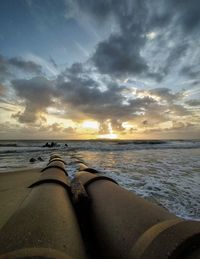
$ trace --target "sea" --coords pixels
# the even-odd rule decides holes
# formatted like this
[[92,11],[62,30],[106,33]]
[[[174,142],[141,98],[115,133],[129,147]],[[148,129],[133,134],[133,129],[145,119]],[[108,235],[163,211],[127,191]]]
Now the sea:
[[[35,140],[0,140],[0,173],[5,173],[18,170],[30,168],[41,168],[45,167],[49,160],[50,154],[55,152],[60,154],[66,162],[66,170],[72,179],[78,169],[77,160],[81,161],[90,167],[100,171],[104,175],[108,176],[114,179],[124,188],[139,195],[152,202],[160,205],[179,216],[186,219],[191,219],[200,221],[200,140],[127,140],[84,140],[80,141],[76,140],[54,140],[55,145],[52,147],[45,147],[46,142],[50,143],[53,141]],[[35,159],[35,162],[30,162],[31,157]]]

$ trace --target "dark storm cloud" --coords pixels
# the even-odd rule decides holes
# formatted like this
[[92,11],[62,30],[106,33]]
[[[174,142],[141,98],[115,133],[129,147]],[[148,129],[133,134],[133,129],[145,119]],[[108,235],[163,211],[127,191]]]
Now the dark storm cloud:
[[[132,99],[127,101],[126,97],[124,96],[124,92],[127,87],[119,85],[116,81],[106,81],[106,89],[102,90],[99,86],[101,82],[93,80],[88,74],[84,74],[84,70],[82,66],[77,64],[66,71],[67,79],[61,76],[57,82],[57,89],[60,94],[61,102],[63,103],[63,107],[69,107],[67,108],[73,112],[69,112],[72,119],[77,119],[79,113],[81,118],[90,118],[96,120],[100,123],[100,134],[108,133],[109,129],[108,125],[111,124],[113,130],[122,131],[124,130],[122,123],[132,119],[138,117],[140,113],[143,113],[149,109],[157,109],[156,102],[153,98],[149,97],[139,98]],[[77,117],[73,118],[74,110]]]
[[71,127],[63,128],[63,125],[55,122],[56,123],[50,124],[52,125],[47,126],[48,130],[52,131],[56,133],[62,133],[60,132],[71,133],[69,134],[75,133],[75,130]]
[[56,96],[56,92],[55,91],[52,87],[52,82],[43,77],[36,77],[29,80],[24,79],[12,81],[12,85],[14,90],[15,90],[17,96],[24,101],[24,104],[25,108],[23,112],[20,112],[13,114],[13,118],[17,118],[19,122],[24,123],[32,123],[36,121],[37,119],[37,113],[46,111],[44,109],[52,104],[53,104],[52,97]]
[[49,59],[50,63],[55,67],[53,68],[56,68],[57,70],[58,66],[53,58],[50,56]]
[[114,75],[124,76],[132,74],[140,74],[147,71],[148,67],[144,59],[141,55],[141,51],[145,44],[146,39],[145,39],[144,35],[146,31],[146,14],[147,10],[145,5],[138,1],[131,2],[127,1],[123,2],[118,1],[116,4],[115,1],[111,1],[111,7],[110,11],[115,18],[119,26],[120,31],[111,35],[108,39],[98,44],[95,52],[92,58],[92,60],[101,73],[109,74]]
[[[151,103],[152,103],[156,102],[151,98],[146,97],[144,98],[139,98],[132,100],[127,104],[122,104],[124,103],[116,104],[113,99],[113,103],[109,103],[109,102],[105,104],[100,106],[96,106],[92,109],[89,107],[86,108],[87,113],[92,117],[93,117],[98,120],[102,121],[107,119],[111,119],[111,122],[116,122],[129,120],[137,116],[138,112],[142,112],[149,107],[150,107]],[[121,99],[123,99],[122,96]]]
[[199,16],[200,10],[200,2],[197,0],[189,0],[191,1],[185,0],[170,0],[170,5],[173,9],[176,14],[177,12],[177,24],[180,24],[185,32],[188,33],[190,33],[197,29],[198,31],[200,24],[200,14]]
[[186,76],[192,79],[195,79],[200,78],[199,70],[199,66],[193,65],[190,66],[186,65],[181,69],[180,73],[182,76]]
[[144,39],[138,39],[134,37],[129,37],[118,35],[112,35],[108,40],[103,42],[99,43],[95,52],[92,59],[94,63],[98,68],[101,73],[109,74],[113,75],[114,74],[119,75],[140,74],[148,69],[146,63],[145,65],[145,60],[141,57],[140,53],[140,49],[144,42]]
[[13,68],[16,68],[24,72],[31,73],[38,75],[41,75],[42,73],[42,69],[41,65],[34,63],[36,62],[30,61],[26,61],[18,57],[11,58],[9,59],[1,55],[0,56],[0,82],[4,82],[5,80],[10,79],[13,77],[14,77],[14,73]]
[[192,115],[191,111],[190,111],[185,107],[182,105],[178,104],[174,104],[170,106],[170,112],[176,115],[177,116],[183,116]]
[[62,100],[75,108],[79,108],[83,112],[87,112],[91,113],[93,109],[96,109],[96,107],[104,107],[110,104],[111,106],[114,102],[117,105],[119,105],[123,99],[120,93],[122,89],[116,84],[114,85],[108,85],[108,89],[105,91],[100,90],[99,83],[92,78],[87,75],[87,74],[79,76],[76,73],[75,77],[74,74],[68,74],[68,81],[63,80],[59,80],[57,84],[57,88],[61,95]]
[[15,58],[8,59],[7,62],[8,64],[13,66],[17,68],[26,71],[24,72],[39,74],[37,75],[42,74],[42,66],[32,61],[25,61],[20,58],[15,57]]
[[[182,98],[182,93],[172,93],[170,89],[166,88],[158,88],[147,90],[137,90],[135,98],[127,98],[123,93],[131,89],[121,85],[112,79],[106,81],[105,89],[101,89],[102,82],[98,80],[94,79],[93,75],[88,74],[86,68],[82,65],[78,63],[73,65],[58,76],[54,81],[48,80],[43,77],[38,77],[27,80],[14,80],[12,84],[17,96],[23,101],[24,111],[13,114],[12,117],[16,119],[21,123],[28,124],[32,124],[41,119],[41,113],[45,114],[50,106],[55,107],[59,102],[59,106],[64,111],[63,118],[75,121],[81,121],[87,118],[96,120],[100,123],[99,134],[106,134],[110,132],[109,125],[111,125],[114,131],[125,132],[122,122],[132,121],[141,128],[147,129],[163,122],[171,121],[171,116],[186,116],[191,114],[184,106],[177,104]],[[63,125],[55,124],[48,129],[56,132],[56,128],[61,133]],[[154,97],[160,97],[159,101]],[[57,101],[55,102],[55,97]]]
[[156,88],[148,91],[149,93],[158,97],[160,97],[160,102],[165,101],[166,103],[165,107],[168,112],[168,113],[172,114],[171,113],[177,116],[182,116],[191,115],[191,112],[185,107],[181,104],[177,104],[177,102],[183,101],[184,93],[183,91],[173,93],[171,89],[167,88]]
[[67,68],[65,72],[69,77],[78,75],[79,74],[84,73],[85,71],[83,67],[83,64],[81,63],[75,63],[69,68]]
[[196,99],[193,99],[188,101],[185,103],[191,106],[200,106],[200,100]]
[[183,58],[185,55],[189,46],[187,43],[179,43],[173,48],[172,49],[167,58],[165,62],[165,66],[163,70],[164,75],[165,75],[169,74],[170,70],[174,69],[174,66],[180,62],[180,58]]
[[0,84],[0,95],[3,96],[4,95],[6,91],[6,87],[2,84]]
[[0,82],[4,82],[5,80],[11,76],[11,73],[10,73],[8,68],[6,59],[1,55],[0,56]]
[[139,74],[148,69],[144,59],[140,54],[141,49],[145,43],[145,38],[142,36],[145,32],[145,27],[147,10],[145,4],[138,0],[134,1],[125,0],[125,1],[114,0],[108,1],[89,1],[85,2],[77,0],[72,2],[74,4],[68,4],[68,8],[77,8],[82,11],[88,13],[94,20],[102,23],[106,23],[106,21],[113,18],[114,22],[118,25],[119,29],[118,33],[113,33],[108,39],[98,44],[95,52],[92,58],[92,60],[101,73],[122,75],[123,73],[128,74]]
[[[119,9],[120,6],[123,6],[123,4],[119,3],[122,1],[118,0],[115,0],[115,5],[113,5],[113,0],[107,0],[101,1],[99,0],[95,1],[91,0],[85,1],[78,0],[72,1],[67,0],[66,3],[66,12],[69,17],[73,16],[76,11],[76,9],[80,10],[84,13],[90,14],[91,16],[101,22],[105,22],[105,18],[109,18],[107,17],[111,15],[111,13],[115,11],[115,9]],[[124,1],[125,3],[127,2],[125,1]]]
[[124,92],[126,89],[126,87],[122,85],[111,79],[106,81],[104,91],[101,87],[102,81],[95,80],[92,75],[88,74],[87,70],[80,64],[78,63],[73,65],[62,74],[58,78],[56,85],[57,90],[59,93],[62,103],[65,103],[68,108],[77,111],[77,113],[83,114],[87,117],[92,118],[103,123],[105,120],[110,119],[111,123],[115,129],[119,129],[122,122],[123,121],[134,116],[137,112],[147,108],[150,104],[156,101],[149,97],[141,98],[136,98],[136,99],[127,101],[126,97],[124,96]]
[[172,93],[172,90],[168,88],[154,88],[156,89],[152,89],[148,91],[149,93],[161,98],[161,100],[165,100],[169,102],[170,103],[174,101],[176,101],[182,98],[182,96],[183,96],[181,92],[176,93]]
[[48,80],[43,77],[38,77],[27,80],[16,80],[12,81],[12,85],[18,97],[23,101],[24,107],[24,111],[13,114],[13,118],[15,118],[22,123],[35,123],[40,113],[45,112],[47,107],[54,105],[52,99],[53,97],[58,99],[61,107],[65,110],[66,118],[75,119],[84,115],[83,118],[88,117],[96,120],[103,124],[109,119],[114,130],[123,130],[122,122],[136,116],[137,112],[148,108],[151,104],[156,102],[151,98],[147,97],[143,98],[137,98],[125,103],[126,99],[123,94],[125,87],[118,85],[118,83],[111,81],[106,85],[106,89],[103,90],[99,87],[100,83],[92,78],[78,65],[73,65],[72,67],[65,71],[65,73],[60,75],[56,80],[52,81]]
[[[18,102],[25,110],[17,111],[11,116],[24,125],[18,125],[26,128],[49,122],[42,116],[49,114],[78,122],[88,119],[97,120],[100,124],[100,134],[108,133],[110,124],[114,131],[126,132],[122,124],[126,121],[128,126],[133,128],[129,131],[160,127],[160,123],[166,125],[174,124],[173,128],[185,128],[187,124],[184,120],[192,118],[195,107],[199,105],[199,100],[192,100],[184,102],[183,91],[174,90],[183,86],[187,87],[199,83],[199,48],[200,2],[196,0],[142,0],[89,0],[85,1],[81,0],[45,1],[27,1],[30,13],[37,28],[26,50],[16,47],[17,51],[30,54],[34,60],[38,60],[44,67],[32,61],[17,57],[9,58],[0,56],[0,93],[5,93],[4,84],[11,85],[15,91]],[[82,59],[71,53],[70,44],[80,44],[83,52],[90,52],[85,63],[80,63]],[[41,131],[56,132],[63,132],[62,124],[55,123],[46,128],[41,127]],[[47,70],[57,70],[52,72],[54,79],[48,79],[42,72]],[[27,30],[21,30],[22,36],[33,27],[28,23]],[[21,17],[22,11],[15,15],[14,21]],[[40,75],[33,78],[12,80],[22,76],[26,78]],[[65,69],[63,64],[70,64],[76,62]],[[67,55],[67,60],[63,60],[65,51]],[[70,128],[66,130],[69,133],[74,131]],[[36,42],[42,43],[37,48]],[[176,89],[171,91],[168,87]],[[69,43],[65,38],[70,38]],[[36,52],[39,57],[34,57]],[[19,27],[23,29],[21,22]],[[62,67],[63,71],[58,72]],[[42,36],[38,35],[38,30]],[[93,40],[89,39],[89,34]],[[45,57],[49,57],[47,62]],[[190,80],[185,80],[187,76]]]
[[[200,2],[196,0],[189,1],[185,0],[169,0],[171,1],[155,0],[151,1],[127,0],[123,1],[115,0],[106,0],[86,1],[77,0],[73,1],[66,1],[67,8],[67,12],[76,9],[89,16],[95,21],[111,26],[113,22],[118,29],[113,31],[109,37],[98,44],[94,53],[91,59],[94,63],[101,73],[116,76],[139,75],[153,78],[157,81],[163,80],[165,76],[177,70],[176,65],[178,66],[182,57],[187,53],[187,50],[192,48],[190,40],[196,38],[200,22]],[[148,40],[146,36],[150,31],[156,31],[160,32],[159,36],[154,43],[158,42],[156,51],[159,59],[165,59],[160,64],[158,62],[156,71],[152,71],[152,67],[149,64],[147,56],[142,55],[142,52],[146,46]],[[168,54],[166,58],[162,57],[162,52]],[[172,41],[173,47],[167,45]],[[155,62],[153,65],[156,66]]]
[[146,1],[148,2],[150,21],[151,21],[150,26],[152,26],[152,28],[157,27],[163,27],[171,23],[172,25],[172,19],[175,24],[173,25],[178,29],[182,29],[184,33],[189,34],[193,33],[197,29],[198,31],[198,27],[200,24],[200,18],[199,14],[200,10],[200,2],[197,0],[171,0],[167,1],[163,0],[155,0],[151,1]]
[[[192,115],[191,111],[190,111],[180,103],[183,99],[184,95],[183,96],[183,92],[172,93],[171,89],[165,88],[154,88],[156,89],[144,90],[137,90],[136,94],[137,93],[140,97],[141,93],[143,95],[147,95],[151,96],[154,100],[154,102],[149,103],[142,109],[134,119],[134,121],[141,127],[139,128],[144,128],[155,127],[155,125],[159,126],[159,123],[162,123],[171,121],[175,117],[182,120],[183,117]],[[145,98],[141,98],[142,101]]]

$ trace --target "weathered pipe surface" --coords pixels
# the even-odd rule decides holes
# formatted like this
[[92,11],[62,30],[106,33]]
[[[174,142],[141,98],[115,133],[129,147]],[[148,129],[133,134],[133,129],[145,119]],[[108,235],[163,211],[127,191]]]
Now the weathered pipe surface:
[[54,161],[56,160],[52,160],[48,163],[47,168],[46,166],[43,170],[42,168],[42,172],[46,171],[48,169],[52,168],[56,168],[63,171],[66,175],[68,175],[65,169],[65,165],[61,160],[57,161],[58,160]]
[[51,153],[50,160],[56,158],[60,158],[61,160],[61,156],[59,154],[55,153],[53,153],[52,155]]
[[68,190],[69,186],[69,181],[67,176],[63,169],[63,163],[56,161],[56,168],[51,167],[46,169],[37,182],[36,182],[31,186],[32,190],[20,207],[3,227],[0,231],[0,258],[61,258],[82,259],[86,258],[85,251],[73,206],[72,206]]
[[127,258],[141,259],[190,258],[200,258],[198,257],[193,257],[192,253],[198,253],[196,249],[200,246],[200,222],[186,221],[177,217],[166,210],[145,200],[122,188],[113,182],[88,172],[84,171],[77,173],[77,178],[85,187],[91,201],[90,207],[84,217],[88,217],[88,226],[91,230],[93,242],[97,244],[97,249],[99,252],[99,258]]
[[54,161],[58,161],[64,163],[66,166],[66,162],[61,158],[52,158],[47,165],[48,165],[52,162]]

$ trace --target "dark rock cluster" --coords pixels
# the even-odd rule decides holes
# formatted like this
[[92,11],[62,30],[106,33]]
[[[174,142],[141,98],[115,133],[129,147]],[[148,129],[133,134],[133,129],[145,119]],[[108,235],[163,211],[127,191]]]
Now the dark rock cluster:
[[[51,143],[47,142],[43,145],[43,147],[54,148],[52,147],[57,147],[61,146],[57,143],[52,141]],[[68,147],[68,144],[64,144],[65,147]]]
[[45,142],[47,143],[42,146],[45,147],[49,147],[50,148],[54,147],[59,146],[56,142],[50,142],[52,143]]
[[43,158],[40,157],[36,158],[38,159],[32,158],[28,161],[31,163],[35,163],[37,161],[44,161]]

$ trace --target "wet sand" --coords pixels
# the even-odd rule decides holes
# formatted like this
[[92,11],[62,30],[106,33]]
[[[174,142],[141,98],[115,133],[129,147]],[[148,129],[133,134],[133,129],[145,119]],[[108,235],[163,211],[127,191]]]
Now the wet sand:
[[27,187],[32,184],[34,181],[38,179],[41,173],[40,172],[41,169],[25,169],[27,170],[23,170],[3,173],[0,174],[0,228],[4,225],[11,216],[24,200],[27,196],[31,190],[31,189]]

